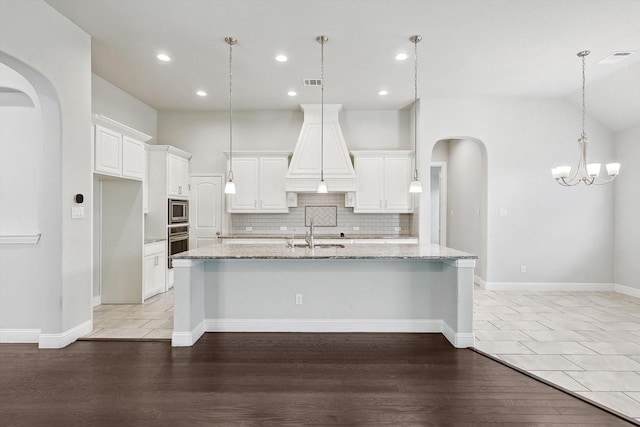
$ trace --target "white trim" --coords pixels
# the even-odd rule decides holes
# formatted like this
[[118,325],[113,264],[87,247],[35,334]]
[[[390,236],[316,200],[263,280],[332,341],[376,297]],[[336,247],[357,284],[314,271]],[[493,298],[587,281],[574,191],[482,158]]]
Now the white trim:
[[93,307],[95,307],[101,305],[101,295],[96,295],[98,296],[94,296],[92,300]]
[[204,320],[199,324],[190,332],[172,332],[172,347],[183,347],[192,346],[206,331],[206,320]]
[[442,321],[426,319],[403,319],[399,320],[393,319],[206,319],[206,332],[213,332],[386,332],[405,333],[428,332],[438,333],[442,331]]
[[443,321],[442,324],[442,333],[454,347],[459,348],[475,347],[475,338],[474,333],[456,333],[447,323]]
[[93,114],[92,122],[109,128],[118,132],[126,135],[138,140],[143,143],[152,139],[153,137],[130,127],[112,119],[103,115],[99,114]]
[[637,298],[640,298],[640,289],[624,285],[616,284],[615,283],[614,288],[615,292],[630,296]]
[[41,330],[39,329],[0,329],[0,343],[37,343]]
[[65,347],[74,342],[79,338],[92,332],[93,328],[93,320],[90,319],[62,333],[56,334],[40,334],[38,342],[41,349],[56,349]]
[[16,235],[4,234],[0,234],[0,244],[3,245],[26,244],[38,244],[41,237],[41,233],[37,233],[35,234],[22,234]]
[[484,282],[484,289],[488,290],[505,291],[614,291],[617,286],[611,283],[588,283],[556,282]]

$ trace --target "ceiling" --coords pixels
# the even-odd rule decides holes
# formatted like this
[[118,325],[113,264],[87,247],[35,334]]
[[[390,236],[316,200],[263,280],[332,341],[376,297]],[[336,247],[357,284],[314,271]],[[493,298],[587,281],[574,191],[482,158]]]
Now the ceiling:
[[[320,102],[320,89],[303,86],[303,78],[320,78],[320,44],[314,40],[319,34],[330,37],[325,46],[325,103],[342,103],[345,109],[395,110],[410,107],[414,94],[413,46],[408,37],[418,33],[424,38],[418,45],[418,97],[459,96],[511,96],[558,97],[580,107],[581,67],[577,52],[587,49],[593,52],[587,58],[587,112],[615,132],[640,125],[640,0],[164,0],[45,0],[92,36],[92,71],[157,110],[223,110],[228,108],[229,48],[224,39],[227,35],[239,39],[233,50],[233,109],[298,109],[300,104]],[[595,63],[616,51],[638,52],[618,64],[604,65]],[[174,58],[166,64],[155,58],[162,51]],[[399,51],[409,54],[409,60],[399,62],[393,58]],[[273,59],[282,52],[290,59],[282,64]],[[204,89],[209,96],[197,97],[194,91]],[[390,93],[384,97],[377,94],[382,88]],[[299,94],[293,98],[286,95],[291,89]]]

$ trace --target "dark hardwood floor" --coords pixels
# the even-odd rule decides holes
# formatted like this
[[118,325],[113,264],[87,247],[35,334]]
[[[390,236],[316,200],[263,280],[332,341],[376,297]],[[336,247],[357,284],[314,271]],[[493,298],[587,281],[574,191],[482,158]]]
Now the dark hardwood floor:
[[357,426],[502,425],[506,426],[545,425],[608,426],[631,425],[624,420],[513,370],[469,349],[454,349],[441,334],[344,334],[221,333],[204,335],[192,348],[171,348],[169,342],[101,342],[81,341],[61,350],[38,350],[34,344],[0,344],[0,426]]

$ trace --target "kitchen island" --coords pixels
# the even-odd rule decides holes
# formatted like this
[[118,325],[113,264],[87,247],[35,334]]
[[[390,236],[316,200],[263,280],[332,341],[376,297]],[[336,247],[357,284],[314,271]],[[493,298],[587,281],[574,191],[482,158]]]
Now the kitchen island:
[[442,333],[456,348],[474,346],[473,321],[473,271],[477,256],[435,245],[404,244],[368,245],[335,245],[327,247],[290,247],[284,244],[236,245],[216,245],[188,251],[172,256],[175,273],[173,346],[192,346],[204,332],[420,332]]

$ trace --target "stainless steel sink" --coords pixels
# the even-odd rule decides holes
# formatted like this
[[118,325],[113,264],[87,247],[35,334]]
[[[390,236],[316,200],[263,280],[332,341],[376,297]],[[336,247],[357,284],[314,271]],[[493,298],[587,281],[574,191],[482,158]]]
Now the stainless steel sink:
[[[345,248],[345,244],[338,244],[329,243],[325,244],[315,244],[315,248]],[[297,248],[309,248],[309,245],[305,243],[301,243],[303,244],[295,244],[294,247]]]

